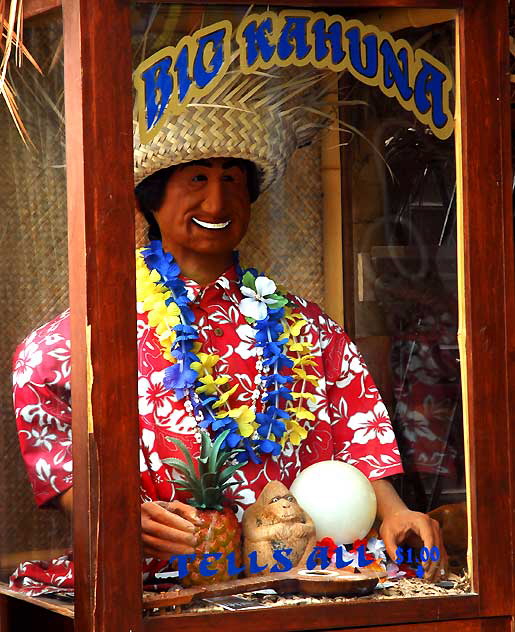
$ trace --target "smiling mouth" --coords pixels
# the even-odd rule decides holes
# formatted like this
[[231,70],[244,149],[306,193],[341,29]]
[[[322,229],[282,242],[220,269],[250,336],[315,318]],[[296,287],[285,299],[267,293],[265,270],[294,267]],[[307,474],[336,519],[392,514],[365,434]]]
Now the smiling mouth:
[[223,229],[227,227],[231,224],[231,219],[225,222],[219,223],[213,223],[202,221],[194,217],[193,216],[192,220],[195,224],[201,227],[211,230],[219,230]]

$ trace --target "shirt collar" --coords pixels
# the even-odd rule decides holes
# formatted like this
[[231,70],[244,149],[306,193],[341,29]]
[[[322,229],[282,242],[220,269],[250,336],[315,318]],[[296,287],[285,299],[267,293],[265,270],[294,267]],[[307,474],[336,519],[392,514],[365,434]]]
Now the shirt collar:
[[233,263],[229,268],[222,273],[216,280],[204,286],[199,285],[196,281],[181,276],[186,288],[190,302],[200,303],[207,294],[214,296],[220,294],[226,299],[238,304],[241,300],[241,293],[239,287],[239,280],[237,270]]

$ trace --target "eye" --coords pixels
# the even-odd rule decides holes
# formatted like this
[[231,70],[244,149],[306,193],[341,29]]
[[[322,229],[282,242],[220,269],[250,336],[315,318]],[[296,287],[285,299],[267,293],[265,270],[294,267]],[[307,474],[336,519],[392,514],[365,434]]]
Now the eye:
[[234,176],[233,176],[229,174],[223,174],[222,177],[222,181],[229,182],[234,182],[235,180]]
[[270,501],[273,503],[274,503],[280,500],[280,498],[279,497],[275,497]]
[[204,174],[197,174],[191,178],[193,182],[207,181],[207,176]]
[[287,500],[290,502],[294,502],[295,500],[295,498],[294,497],[290,495],[290,496],[287,497]]

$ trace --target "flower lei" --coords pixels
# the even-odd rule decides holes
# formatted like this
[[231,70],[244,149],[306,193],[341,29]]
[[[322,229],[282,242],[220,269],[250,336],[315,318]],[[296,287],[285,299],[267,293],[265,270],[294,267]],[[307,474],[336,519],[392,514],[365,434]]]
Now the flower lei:
[[[218,355],[202,353],[185,284],[179,277],[180,270],[172,255],[164,251],[160,241],[151,241],[148,247],[138,250],[136,260],[137,282],[137,299],[148,314],[148,324],[156,330],[164,358],[171,363],[166,369],[163,384],[166,389],[174,390],[178,400],[192,392],[196,394],[191,400],[194,416],[201,420],[198,425],[202,428],[211,430],[215,436],[230,430],[221,448],[241,449],[238,460],[261,463],[259,455],[278,455],[287,443],[297,446],[307,437],[307,430],[299,424],[297,420],[315,420],[314,415],[303,406],[303,399],[314,399],[313,395],[304,392],[306,383],[317,385],[318,377],[307,372],[308,366],[316,364],[309,345],[298,340],[299,335],[307,321],[292,309],[287,298],[277,291],[275,284],[252,268],[242,270],[236,260],[241,290],[245,297],[240,303],[240,311],[255,330],[256,345],[262,354],[262,364],[270,372],[260,377],[266,389],[262,399],[267,408],[256,414],[247,404],[231,409],[227,402],[238,386],[226,387],[230,380],[229,376],[213,377],[213,368],[219,360]],[[291,367],[293,375],[283,375],[280,370]],[[285,346],[293,359],[284,354]],[[286,403],[281,407],[281,399]]]

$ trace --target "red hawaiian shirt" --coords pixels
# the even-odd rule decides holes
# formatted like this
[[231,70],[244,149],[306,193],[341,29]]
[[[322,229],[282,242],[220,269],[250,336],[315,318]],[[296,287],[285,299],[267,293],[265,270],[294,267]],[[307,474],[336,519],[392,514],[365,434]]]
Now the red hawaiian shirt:
[[[307,384],[305,388],[315,396],[303,404],[316,415],[314,421],[302,420],[309,436],[297,448],[288,444],[278,457],[267,455],[260,465],[249,463],[233,476],[238,483],[230,488],[230,502],[237,507],[240,520],[245,507],[253,503],[267,482],[278,479],[288,487],[303,468],[317,462],[335,458],[357,466],[371,481],[402,472],[399,453],[387,411],[357,349],[340,326],[323,313],[319,307],[298,297],[290,296],[295,308],[308,322],[302,330],[303,341],[309,342],[317,364],[309,370],[319,376],[318,386]],[[14,360],[14,404],[22,453],[38,505],[42,506],[72,485],[70,381],[70,345],[69,312],[65,313],[35,331],[18,347]],[[174,490],[170,468],[161,461],[167,457],[183,458],[182,453],[166,437],[179,437],[196,457],[200,449],[194,438],[197,423],[182,401],[163,386],[163,375],[168,363],[163,357],[155,329],[149,326],[146,314],[138,304],[137,326],[138,330],[141,500],[185,500],[183,493]],[[215,368],[218,373],[230,375],[238,387],[228,400],[231,408],[251,403],[257,374],[253,330],[237,308],[242,297],[235,268],[231,268],[216,281],[203,288],[192,281],[186,282],[202,345],[202,351],[219,355],[220,359]],[[12,584],[39,595],[38,582],[55,585],[60,565],[65,564],[66,583],[61,588],[73,586],[73,564],[65,556],[46,569],[34,563],[23,563],[12,576]],[[158,569],[156,562],[148,558],[145,562],[145,574]]]

